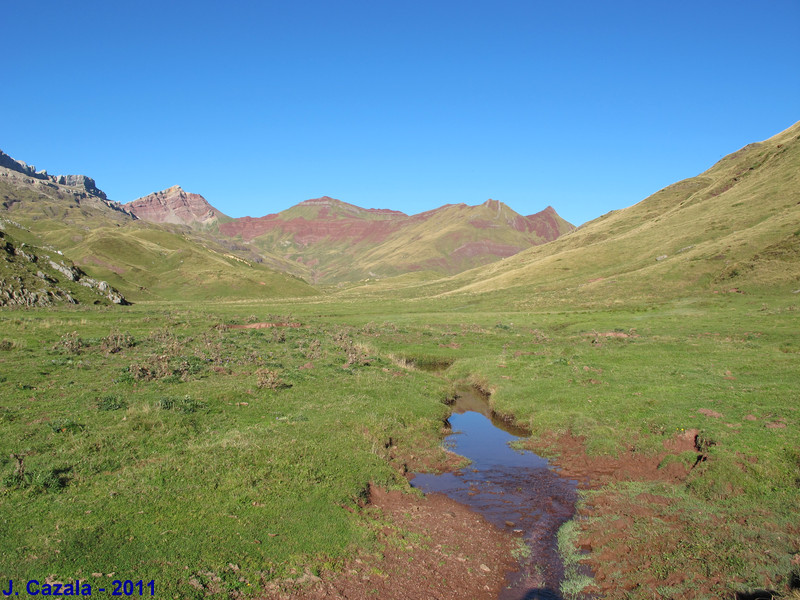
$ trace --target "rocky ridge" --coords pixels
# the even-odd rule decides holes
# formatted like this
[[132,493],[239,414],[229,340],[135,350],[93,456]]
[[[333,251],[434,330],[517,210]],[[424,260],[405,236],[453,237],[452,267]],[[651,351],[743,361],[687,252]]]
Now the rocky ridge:
[[41,180],[50,181],[62,185],[81,188],[90,194],[107,200],[106,194],[96,186],[95,180],[85,175],[49,175],[46,170],[37,171],[35,166],[26,164],[25,162],[14,159],[0,150],[0,166],[13,170],[33,178]]
[[[94,179],[85,175],[49,175],[46,170],[36,170],[35,166],[13,158],[0,150],[0,175],[7,177],[12,173],[25,176],[21,178],[15,177],[18,182],[33,188],[37,182],[42,188],[58,191],[63,185],[74,198],[76,202],[89,198],[102,202],[108,207],[124,214],[131,218],[137,218],[133,213],[126,209],[118,202],[109,200],[105,192],[98,188]],[[9,199],[3,202],[3,208],[10,208]]]

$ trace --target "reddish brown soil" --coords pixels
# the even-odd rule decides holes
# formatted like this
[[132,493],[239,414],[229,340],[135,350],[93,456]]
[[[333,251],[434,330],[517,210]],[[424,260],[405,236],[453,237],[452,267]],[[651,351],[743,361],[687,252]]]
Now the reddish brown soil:
[[370,496],[371,508],[390,524],[379,531],[379,538],[384,547],[381,558],[366,554],[349,561],[340,572],[327,572],[318,577],[307,574],[296,580],[273,583],[261,597],[278,600],[354,600],[379,598],[383,600],[464,600],[495,600],[504,586],[505,574],[516,564],[509,554],[511,536],[501,531],[464,506],[442,495],[435,494],[422,498],[415,495],[372,488]]
[[190,225],[194,223],[205,223],[223,215],[206,201],[204,197],[198,194],[187,193],[178,186],[174,186],[169,189],[154,193],[125,204],[124,208],[129,210],[142,220],[158,223],[176,223]]
[[677,462],[659,469],[659,465],[667,454],[678,454],[685,451],[696,450],[695,443],[698,430],[690,429],[666,442],[664,452],[651,456],[636,455],[630,450],[616,458],[608,456],[590,456],[586,454],[583,438],[567,435],[557,436],[543,436],[530,444],[533,449],[545,450],[547,454],[558,451],[559,457],[554,461],[563,476],[577,480],[582,487],[596,489],[615,481],[661,481],[677,483],[685,480],[689,471]]
[[242,325],[230,325],[226,328],[233,329],[258,329],[280,327],[285,327],[296,328],[301,327],[301,323],[293,322],[261,322],[259,323],[253,323]]
[[722,418],[723,416],[722,414],[716,411],[714,411],[710,409],[699,409],[698,412],[699,413],[709,417],[716,418]]
[[[676,569],[669,564],[689,540],[697,539],[699,516],[687,512],[671,497],[648,493],[641,493],[632,497],[614,490],[613,483],[629,481],[651,482],[655,481],[678,485],[683,484],[694,466],[707,457],[697,449],[697,428],[676,435],[664,443],[664,451],[654,456],[642,456],[629,449],[617,458],[586,455],[583,439],[569,435],[545,437],[531,444],[532,448],[560,454],[553,462],[561,469],[561,475],[578,479],[580,487],[599,491],[577,512],[581,525],[580,547],[589,553],[584,561],[593,571],[595,584],[583,590],[609,600],[628,598],[632,592],[637,597],[664,597],[660,591],[671,586],[685,585],[687,592],[680,595],[687,598],[732,597],[729,585],[737,580],[722,572],[710,575],[705,571],[704,558],[713,559],[720,550],[712,540],[725,540],[730,525],[718,517],[710,514],[702,516],[704,535],[710,546],[690,556]],[[697,451],[697,463],[691,467],[675,460],[659,468],[666,455]],[[751,554],[742,556],[754,563],[762,557],[762,548],[747,548]],[[742,456],[742,460],[752,463],[756,458]],[[702,551],[711,553],[705,558]]]
[[[628,450],[616,458],[588,456],[583,439],[569,435],[545,436],[530,444],[533,450],[558,451],[559,457],[553,461],[563,476],[576,479],[583,488],[599,490],[578,513],[578,517],[599,517],[581,520],[580,547],[589,553],[584,561],[593,571],[595,584],[584,591],[609,600],[628,597],[632,592],[641,597],[656,597],[667,586],[688,586],[690,597],[729,597],[731,580],[723,573],[711,576],[704,573],[702,556],[665,575],[657,574],[667,557],[695,535],[698,521],[684,512],[671,497],[642,492],[632,497],[615,491],[609,484],[626,481],[656,481],[677,485],[684,483],[692,468],[677,460],[659,468],[667,455],[696,451],[698,462],[706,458],[697,448],[698,429],[682,432],[665,442],[663,452],[648,457]],[[348,562],[341,571],[322,573],[320,578],[305,574],[296,579],[271,584],[262,597],[279,600],[366,599],[496,599],[506,583],[505,574],[517,565],[510,555],[513,538],[462,505],[442,495],[433,494],[423,498],[408,494],[372,489],[370,507],[386,525],[378,534],[384,548],[381,556],[363,555]],[[445,454],[434,456],[396,456],[397,448],[391,448],[390,459],[398,465],[433,466],[440,470],[457,468],[457,456]],[[724,530],[728,524],[709,514],[704,526],[712,530]]]

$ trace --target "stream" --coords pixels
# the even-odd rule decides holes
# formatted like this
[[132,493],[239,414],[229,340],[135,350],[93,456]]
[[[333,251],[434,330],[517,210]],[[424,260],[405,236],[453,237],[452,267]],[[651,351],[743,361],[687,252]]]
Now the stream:
[[519,558],[518,570],[508,574],[505,588],[498,600],[560,599],[559,587],[565,573],[557,550],[556,533],[562,524],[574,516],[577,482],[559,476],[547,460],[531,452],[512,448],[509,443],[528,436],[527,432],[495,417],[485,399],[475,389],[460,390],[448,421],[452,431],[443,442],[448,449],[471,460],[471,464],[455,472],[440,474],[415,474],[410,484],[426,493],[442,493],[478,512],[495,525],[510,532],[526,544],[529,551],[520,543],[515,555]]

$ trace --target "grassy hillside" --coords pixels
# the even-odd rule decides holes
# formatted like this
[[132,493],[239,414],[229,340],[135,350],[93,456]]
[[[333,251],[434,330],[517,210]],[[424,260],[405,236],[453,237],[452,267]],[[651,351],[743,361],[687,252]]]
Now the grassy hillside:
[[128,225],[121,231],[98,230],[89,233],[78,243],[68,248],[68,252],[76,261],[125,289],[131,289],[131,298],[154,298],[184,300],[211,298],[266,298],[316,295],[316,291],[303,281],[241,258],[222,248],[194,241],[185,236],[137,222]]
[[[0,570],[14,577],[108,582],[104,574],[156,582],[159,596],[264,598],[288,588],[307,598],[316,578],[352,577],[362,587],[372,579],[391,580],[381,560],[399,553],[423,598],[448,588],[451,580],[425,581],[421,547],[437,552],[435,561],[463,564],[456,577],[477,578],[485,571],[456,544],[444,547],[436,537],[414,535],[367,502],[370,483],[410,492],[404,473],[444,464],[437,442],[448,408],[442,402],[462,384],[487,392],[494,409],[533,432],[528,442],[585,485],[580,515],[558,538],[565,549],[581,547],[596,576],[590,589],[608,599],[694,598],[767,597],[800,581],[800,422],[797,405],[800,346],[797,340],[798,282],[800,124],[773,138],[744,148],[697,177],[664,189],[635,206],[605,215],[556,241],[453,277],[431,281],[432,272],[419,271],[305,299],[253,298],[230,303],[231,291],[270,288],[260,269],[209,241],[204,247],[185,228],[148,225],[86,197],[72,202],[64,188],[0,188],[7,214],[27,224],[13,231],[14,243],[51,238],[92,268],[137,290],[141,298],[224,298],[225,302],[148,302],[122,310],[70,308],[0,311],[0,473]],[[465,210],[456,206],[437,214],[436,226],[417,232],[426,245],[449,242],[449,211]],[[248,325],[292,321],[299,327],[251,329]],[[576,578],[561,586],[564,597],[587,582]],[[417,369],[413,365],[450,365],[438,375]],[[484,207],[504,219],[501,205]],[[294,289],[279,278],[276,292]],[[298,281],[297,294],[311,289]]]
[[[184,300],[218,298],[265,298],[314,295],[319,293],[297,277],[278,272],[264,264],[261,257],[244,258],[212,237],[178,225],[158,225],[134,219],[132,215],[115,204],[70,187],[33,179],[1,167],[0,196],[4,199],[2,213],[25,226],[22,241],[34,244],[47,244],[63,252],[91,275],[109,282],[131,300],[158,299]],[[285,261],[276,258],[271,264],[285,265]]]
[[23,237],[28,238],[25,228],[20,224],[0,218],[0,307],[46,307],[61,304],[89,304],[93,305],[128,304],[124,297],[106,282],[93,279],[53,248],[41,248],[19,240]]
[[[800,288],[800,228],[800,123],[766,141],[750,145],[726,157],[700,175],[669,186],[631,207],[611,212],[550,243],[529,249],[505,260],[443,280],[414,287],[405,287],[404,296],[453,295],[487,303],[512,301],[518,307],[577,304],[601,306],[638,299],[644,302],[700,291],[725,293],[735,288],[744,291],[779,288],[788,292]],[[375,293],[391,293],[391,281],[382,286],[371,286]]]

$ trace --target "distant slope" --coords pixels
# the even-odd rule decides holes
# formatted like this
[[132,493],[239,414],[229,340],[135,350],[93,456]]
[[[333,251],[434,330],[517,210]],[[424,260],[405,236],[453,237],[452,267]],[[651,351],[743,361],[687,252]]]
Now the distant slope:
[[499,201],[490,200],[479,206],[449,205],[413,216],[391,210],[365,209],[328,197],[303,202],[283,212],[259,218],[239,218],[220,225],[220,232],[247,242],[260,249],[282,254],[284,258],[305,265],[314,283],[329,283],[392,276],[408,272],[425,271],[440,275],[454,273],[509,256],[529,247],[554,239],[573,228],[549,207],[536,215],[521,216]]
[[[726,157],[701,174],[663,189],[633,206],[607,214],[550,243],[530,249],[502,261],[433,282],[411,285],[406,284],[401,293],[406,296],[468,297],[512,304],[521,309],[539,304],[578,303],[611,305],[620,298],[648,300],[680,296],[689,290],[723,293],[764,289],[793,291],[800,288],[800,122],[764,142],[751,144]],[[387,294],[392,281],[383,286],[348,290],[347,294]]]
[[61,251],[93,277],[107,281],[131,300],[287,297],[313,295],[319,293],[300,279],[274,271],[259,262],[238,256],[235,251],[186,227],[166,224],[158,225],[139,220],[128,210],[89,189],[83,176],[47,176],[3,154],[3,166],[0,166],[0,215],[20,223],[24,228],[21,241],[37,245],[48,245]]

